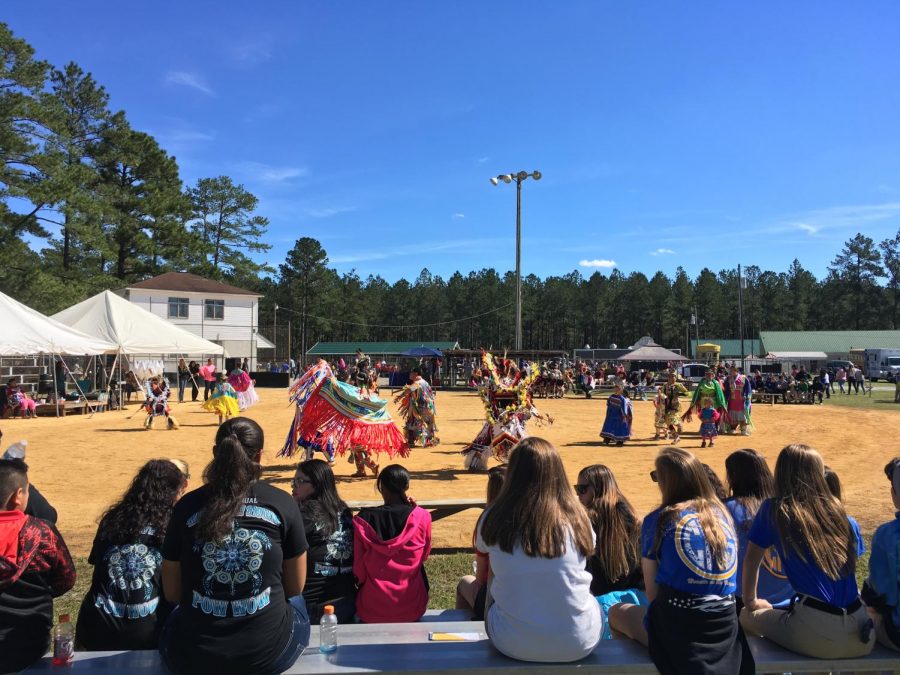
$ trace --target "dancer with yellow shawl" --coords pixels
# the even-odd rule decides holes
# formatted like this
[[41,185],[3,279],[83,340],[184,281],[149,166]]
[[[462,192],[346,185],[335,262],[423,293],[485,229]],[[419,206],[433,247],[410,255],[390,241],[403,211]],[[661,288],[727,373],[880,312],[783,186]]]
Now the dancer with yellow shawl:
[[234,389],[228,382],[224,373],[218,371],[216,382],[207,400],[203,402],[202,406],[206,411],[217,413],[219,426],[227,419],[240,414],[240,410],[237,400],[237,393]]

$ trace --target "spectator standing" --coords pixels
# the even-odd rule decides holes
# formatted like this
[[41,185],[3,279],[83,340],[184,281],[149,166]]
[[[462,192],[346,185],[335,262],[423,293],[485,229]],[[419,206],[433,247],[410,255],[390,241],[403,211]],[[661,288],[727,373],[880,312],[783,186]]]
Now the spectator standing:
[[404,467],[395,464],[385,467],[378,475],[376,485],[384,500],[383,506],[362,509],[353,519],[354,535],[354,553],[353,570],[358,586],[356,609],[358,617],[366,623],[393,623],[418,621],[427,609],[429,588],[424,566],[431,550],[431,516],[427,511],[417,506],[408,498],[409,474]]
[[[763,503],[754,519],[748,538],[749,542],[744,564],[742,586],[745,606],[741,612],[741,623],[748,632],[763,636],[787,649],[816,658],[849,658],[869,654],[876,640],[867,613],[860,600],[855,575],[857,558],[865,551],[857,522],[847,515],[842,504],[831,493],[826,482],[824,462],[816,450],[801,444],[792,444],[780,451],[775,470],[775,496]],[[766,550],[774,545],[783,564],[785,574],[798,595],[789,613],[775,609],[757,594],[759,568]]]
[[63,539],[54,526],[47,522],[26,514],[29,497],[28,467],[21,459],[0,460],[0,549],[3,553],[0,557],[0,672],[17,672],[36,662],[47,650],[50,643],[50,631],[53,625],[53,599],[73,588],[76,576],[75,568]]
[[202,375],[204,380],[204,401],[208,400],[217,381],[216,372],[216,367],[212,358],[208,358],[206,365],[200,369]]
[[667,446],[657,456],[651,478],[658,483],[663,503],[643,520],[641,535],[641,552],[646,592],[651,604],[647,608],[618,604],[610,609],[611,628],[647,645],[651,658],[661,673],[748,674],[755,672],[754,661],[739,624],[734,601],[738,544],[731,518],[726,508],[716,496],[700,461],[687,450]]
[[178,395],[178,402],[183,404],[184,400],[185,392],[187,385],[191,378],[190,370],[184,359],[180,358],[177,365]]
[[310,459],[299,464],[292,483],[292,493],[300,508],[309,549],[307,557],[307,581],[303,593],[312,624],[319,624],[325,605],[332,605],[339,623],[351,623],[355,615],[356,586],[353,574],[353,537],[352,512],[343,500],[338,496],[334,475],[327,462],[317,459]]
[[476,537],[476,547],[489,553],[493,578],[490,585],[485,622],[486,630],[496,648],[509,657],[526,661],[569,662],[584,658],[591,653],[601,638],[602,622],[600,607],[590,592],[591,575],[586,569],[587,560],[594,554],[594,538],[589,517],[568,484],[562,461],[557,451],[547,440],[527,436],[512,450],[506,479],[499,496],[481,518]]
[[847,368],[847,394],[849,395],[854,388],[855,388],[858,396],[857,370],[855,367]]
[[819,379],[823,386],[824,394],[826,399],[830,399],[832,388],[831,377],[827,369],[824,368],[820,370]]
[[835,380],[839,387],[839,392],[842,394],[846,393],[845,390],[845,385],[847,378],[847,371],[843,367],[839,367],[835,375]]
[[214,673],[224,675],[250,673],[279,673],[291,667],[308,643],[310,628],[302,593],[305,581],[307,544],[301,515],[291,495],[260,480],[264,435],[256,421],[240,417],[226,421],[217,430],[212,460],[204,471],[205,485],[186,494],[176,505],[164,539],[162,577],[166,600],[179,605],[168,617],[160,639],[160,652],[167,667],[175,673]]
[[191,383],[191,398],[192,402],[197,402],[199,391],[197,379],[201,378],[200,371],[200,366],[198,362],[192,359],[188,365]]
[[173,508],[187,486],[188,478],[174,462],[167,460],[151,460],[142,467],[121,499],[107,510],[101,519],[88,560],[94,568],[91,585],[81,605],[77,622],[76,637],[81,646],[88,651],[153,649],[158,646],[159,632],[172,607],[162,596],[161,579],[162,543]]

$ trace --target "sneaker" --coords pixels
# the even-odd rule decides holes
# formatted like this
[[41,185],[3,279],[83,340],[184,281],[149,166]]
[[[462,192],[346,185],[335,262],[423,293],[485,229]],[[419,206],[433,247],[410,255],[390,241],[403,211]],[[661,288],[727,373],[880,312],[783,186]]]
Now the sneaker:
[[678,444],[680,441],[680,435],[676,434],[673,438],[672,441],[673,445]]
[[707,441],[705,440],[704,439],[701,443],[701,448],[705,448],[707,445]]
[[714,441],[710,440],[709,445],[709,447],[714,447]]

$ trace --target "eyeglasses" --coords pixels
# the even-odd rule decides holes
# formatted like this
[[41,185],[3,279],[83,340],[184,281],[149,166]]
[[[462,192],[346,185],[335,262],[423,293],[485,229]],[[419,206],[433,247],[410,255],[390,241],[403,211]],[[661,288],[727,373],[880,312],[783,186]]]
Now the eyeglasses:
[[312,480],[306,479],[294,478],[292,481],[292,487],[297,488],[304,484],[312,484]]
[[585,495],[590,488],[590,485],[580,484],[573,485],[575,492],[579,495]]
[[658,483],[658,475],[656,470],[652,470],[649,475],[650,475],[651,480],[656,483],[657,481]]

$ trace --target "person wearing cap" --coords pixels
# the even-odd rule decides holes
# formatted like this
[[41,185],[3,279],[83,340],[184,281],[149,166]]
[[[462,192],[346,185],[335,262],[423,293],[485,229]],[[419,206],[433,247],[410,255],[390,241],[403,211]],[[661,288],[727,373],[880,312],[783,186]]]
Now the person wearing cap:
[[896,513],[894,519],[879,526],[872,539],[869,563],[869,574],[862,591],[862,597],[866,604],[869,614],[875,623],[875,630],[878,643],[896,651],[900,651],[900,557],[898,553],[900,549],[900,457],[895,457],[883,468],[891,485],[890,494]]
[[47,650],[50,644],[50,631],[53,625],[53,598],[61,596],[74,586],[76,575],[74,564],[62,537],[53,525],[26,513],[29,497],[28,466],[20,459],[0,460],[0,673],[17,672],[36,662]]

